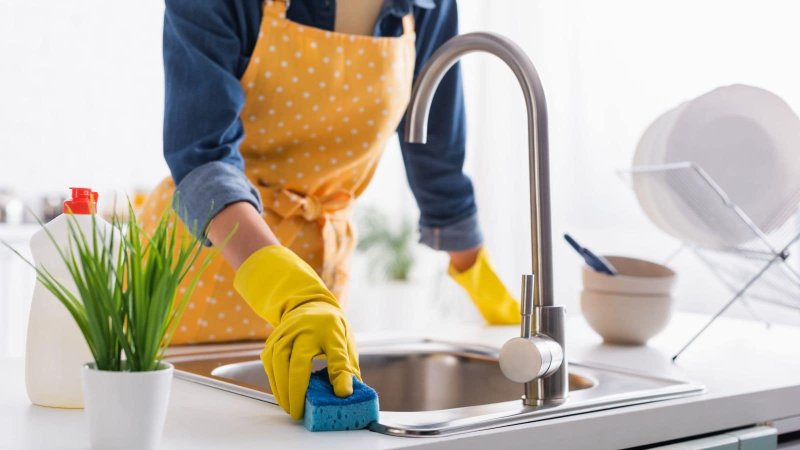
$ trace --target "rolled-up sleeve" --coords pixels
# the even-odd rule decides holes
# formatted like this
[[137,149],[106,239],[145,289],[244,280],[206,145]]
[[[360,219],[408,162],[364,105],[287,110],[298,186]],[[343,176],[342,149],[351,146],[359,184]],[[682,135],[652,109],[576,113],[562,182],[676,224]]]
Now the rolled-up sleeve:
[[[398,129],[406,172],[409,183],[420,209],[420,242],[435,249],[454,251],[474,248],[483,242],[478,220],[473,188],[470,178],[463,172],[465,153],[465,114],[460,69],[457,64],[443,78],[432,101],[428,129],[428,140],[426,144],[409,144],[402,140],[404,122]],[[436,49],[449,39],[458,34],[458,15],[455,0],[437,0],[434,9],[417,9],[415,13],[417,48],[415,77]]]
[[244,134],[239,116],[245,100],[244,93],[239,80],[247,65],[252,48],[245,48],[245,42],[254,41],[248,34],[257,33],[257,25],[260,21],[260,0],[225,2],[213,0],[167,0],[164,21],[163,50],[165,82],[164,155],[176,185],[176,194],[172,204],[181,218],[198,237],[208,244],[205,234],[208,223],[220,211],[228,205],[238,202],[249,202],[261,213],[261,201],[257,191],[244,175],[244,161],[238,149]]

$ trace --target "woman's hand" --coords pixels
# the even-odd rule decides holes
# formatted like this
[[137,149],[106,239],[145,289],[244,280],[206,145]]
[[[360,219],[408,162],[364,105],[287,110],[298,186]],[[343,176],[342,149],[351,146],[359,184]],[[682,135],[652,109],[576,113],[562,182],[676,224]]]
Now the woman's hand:
[[312,369],[312,360],[318,356],[327,356],[329,378],[336,395],[342,397],[352,395],[353,376],[361,379],[357,352],[349,326],[337,301],[316,273],[308,264],[288,249],[279,245],[271,245],[257,251],[247,258],[235,274],[234,286],[255,312],[268,321],[274,328],[267,341],[261,359],[267,373],[272,392],[281,407],[297,421],[303,417],[306,393]]
[[448,273],[450,277],[466,290],[486,322],[493,325],[516,324],[520,322],[520,304],[508,291],[495,272],[483,247],[458,252],[450,252],[451,261]]
[[360,378],[357,353],[347,322],[341,310],[337,307],[325,302],[309,302],[285,313],[282,320],[268,337],[261,359],[269,379],[271,389],[277,401],[293,419],[298,420],[303,417],[306,391],[308,386],[314,357],[326,354],[330,381],[337,396],[344,397],[353,394],[353,376]]

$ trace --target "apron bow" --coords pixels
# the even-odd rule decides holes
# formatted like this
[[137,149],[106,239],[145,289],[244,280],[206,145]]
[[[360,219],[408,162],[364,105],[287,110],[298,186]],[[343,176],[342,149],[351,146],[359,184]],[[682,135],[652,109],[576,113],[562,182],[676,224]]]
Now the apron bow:
[[[310,222],[315,222],[319,225],[323,243],[323,261],[321,271],[322,279],[331,287],[336,277],[336,268],[335,261],[339,260],[344,255],[349,254],[353,244],[351,236],[340,236],[337,228],[345,229],[345,233],[350,233],[349,218],[349,212],[354,198],[350,193],[339,191],[323,196],[305,195],[283,188],[264,186],[259,186],[265,209],[274,213],[282,219],[273,230],[283,246],[290,247],[298,236],[304,224]],[[335,221],[347,222],[344,228],[334,226]]]
[[325,220],[348,210],[354,198],[347,192],[337,192],[321,197],[313,195],[304,195],[287,189],[274,187],[261,187],[261,192],[264,199],[264,207],[272,211],[285,220],[295,217],[301,218],[306,221]]

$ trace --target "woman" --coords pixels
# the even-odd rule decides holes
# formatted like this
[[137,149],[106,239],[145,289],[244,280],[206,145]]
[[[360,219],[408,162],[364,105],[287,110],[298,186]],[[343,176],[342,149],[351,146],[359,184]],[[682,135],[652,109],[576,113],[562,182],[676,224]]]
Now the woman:
[[[203,276],[174,337],[173,344],[267,338],[262,358],[275,399],[295,419],[301,418],[313,357],[325,355],[336,395],[345,396],[352,392],[352,376],[360,377],[356,350],[339,302],[345,295],[348,261],[355,242],[350,214],[353,202],[368,184],[387,140],[393,137],[401,123],[415,73],[441,44],[458,33],[455,0],[308,0],[280,1],[243,0],[229,1],[167,0],[164,30],[164,57],[166,84],[164,153],[172,175],[151,193],[141,216],[145,224],[173,202],[184,223],[210,245],[227,242]],[[456,68],[445,77],[433,102],[428,144],[401,144],[408,180],[419,205],[421,243],[450,253],[450,275],[465,288],[489,323],[517,323],[518,304],[495,275],[482,249],[471,182],[462,172],[465,133],[460,74]]]

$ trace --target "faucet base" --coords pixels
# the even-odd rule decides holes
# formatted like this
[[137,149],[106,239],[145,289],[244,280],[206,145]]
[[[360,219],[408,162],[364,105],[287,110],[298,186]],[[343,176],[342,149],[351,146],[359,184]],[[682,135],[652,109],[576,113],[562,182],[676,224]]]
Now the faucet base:
[[568,361],[566,353],[565,331],[566,309],[562,306],[536,306],[533,311],[531,327],[536,335],[544,335],[556,342],[561,348],[563,360],[557,370],[551,374],[531,381],[525,384],[523,403],[529,406],[537,406],[561,403],[567,399],[569,387],[568,374]]
[[549,401],[541,400],[534,400],[528,399],[524,394],[521,399],[522,399],[523,405],[528,406],[535,407],[548,406],[559,405],[565,403],[567,399],[566,398],[557,400],[547,400]]

